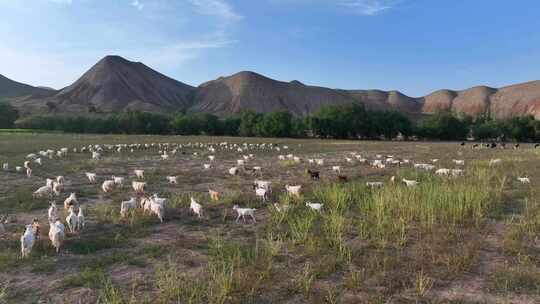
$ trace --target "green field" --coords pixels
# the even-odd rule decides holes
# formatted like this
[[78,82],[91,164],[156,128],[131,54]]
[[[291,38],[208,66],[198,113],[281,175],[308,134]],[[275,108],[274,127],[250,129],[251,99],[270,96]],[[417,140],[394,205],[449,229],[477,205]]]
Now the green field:
[[[9,214],[10,222],[5,225],[7,233],[0,237],[0,303],[540,303],[540,208],[538,190],[540,178],[540,150],[524,144],[518,149],[476,149],[456,143],[336,141],[246,138],[163,136],[121,136],[7,133],[0,132],[0,163],[9,162],[9,172],[0,172],[0,214]],[[60,207],[70,192],[76,192],[86,215],[86,228],[80,233],[68,236],[58,255],[48,240],[47,208],[49,199],[34,199],[31,194],[49,178],[64,175],[66,183],[63,193],[55,199]],[[158,147],[120,151],[106,149],[101,160],[92,160],[89,152],[80,153],[81,146],[100,144],[164,143],[177,144],[198,143],[217,144],[222,142],[241,144],[273,143],[288,150],[262,150],[254,146],[243,151],[218,149],[213,154],[203,145],[180,148],[169,160],[161,160]],[[165,222],[136,209],[126,218],[120,218],[120,203],[135,195],[130,186],[134,169],[144,169],[148,193],[167,198]],[[419,163],[433,163],[438,168],[464,168],[465,176],[447,177],[416,169],[409,164],[378,169],[354,159],[353,152],[371,161],[379,155]],[[13,169],[22,165],[27,154],[49,149],[57,150],[63,147],[70,148],[67,157],[53,159],[43,158],[43,166],[34,165],[31,179]],[[41,239],[37,241],[29,258],[21,260],[19,245],[24,226],[37,217],[42,224]],[[226,172],[248,153],[255,155],[245,166],[261,166],[263,171],[257,176],[245,170],[235,177]],[[273,190],[268,203],[262,203],[251,187],[254,179],[271,180]],[[236,223],[233,205],[256,208],[256,222]],[[112,175],[127,177],[124,188],[103,194],[99,185]],[[205,209],[200,220],[189,211],[190,196],[194,196]],[[297,199],[286,194],[285,184],[302,184],[302,195]],[[339,182],[332,166],[341,166],[341,175],[347,176],[348,183]],[[324,204],[321,212],[311,210],[305,205],[307,201]],[[219,202],[210,201],[208,188],[221,192]],[[210,170],[203,170],[208,154],[217,157]],[[84,172],[96,172],[98,184],[88,183]],[[320,171],[321,180],[311,180],[305,169]],[[301,161],[279,160],[278,155],[300,156]],[[381,189],[370,189],[365,182],[385,182]],[[309,165],[308,158],[325,160],[324,166]],[[167,184],[165,176],[178,176],[178,185]],[[415,188],[400,182],[403,178],[420,182]],[[522,184],[516,177],[530,177],[531,184]],[[465,167],[455,166],[453,159],[465,160]],[[498,158],[503,161],[500,165],[490,166],[489,161]],[[272,203],[290,207],[285,211],[278,211]],[[64,222],[66,215],[62,208],[60,217]],[[390,183],[390,176],[395,176],[396,184]]]

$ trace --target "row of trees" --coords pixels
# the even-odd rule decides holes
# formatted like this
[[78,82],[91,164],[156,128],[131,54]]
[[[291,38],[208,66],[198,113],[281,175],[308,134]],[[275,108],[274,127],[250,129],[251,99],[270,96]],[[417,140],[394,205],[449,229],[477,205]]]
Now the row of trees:
[[214,115],[205,113],[187,114],[183,113],[163,114],[140,112],[130,112],[105,115],[84,116],[58,115],[30,116],[16,122],[18,116],[16,110],[6,104],[0,104],[0,128],[10,128],[15,126],[20,128],[52,130],[76,133],[131,134],[162,134],[230,136],[261,137],[304,137],[311,136],[323,138],[355,139],[360,138],[382,138],[391,139],[400,134],[405,137],[415,136],[421,138],[441,140],[463,140],[471,136],[479,140],[506,140],[527,141],[540,140],[540,122],[531,117],[518,117],[505,120],[495,120],[480,116],[474,120],[466,116],[459,116],[449,112],[440,112],[414,123],[401,113],[389,111],[385,112],[368,110],[360,104],[335,105],[322,107],[319,111],[306,118],[297,118],[286,112],[282,111],[263,114],[247,110],[237,115],[221,119]]

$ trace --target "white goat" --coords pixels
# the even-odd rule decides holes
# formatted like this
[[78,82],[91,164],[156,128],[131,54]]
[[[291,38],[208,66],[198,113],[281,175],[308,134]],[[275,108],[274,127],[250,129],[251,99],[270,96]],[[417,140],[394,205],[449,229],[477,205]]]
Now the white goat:
[[64,209],[68,210],[71,206],[72,207],[79,203],[78,202],[77,198],[76,193],[71,193],[69,197],[65,199],[64,204]]
[[256,196],[261,197],[262,201],[265,202],[267,201],[268,197],[268,191],[266,189],[262,188],[258,188],[256,189],[255,190]]
[[155,214],[162,223],[164,220],[165,213],[165,209],[163,205],[159,203],[155,202],[155,200],[153,199],[151,199],[150,204],[150,209],[151,213]]
[[96,182],[96,177],[98,176],[94,173],[92,173],[86,172],[85,174],[89,181],[89,182],[94,183]]
[[134,170],[134,172],[137,178],[140,179],[144,179],[144,170]]
[[123,185],[125,178],[123,177],[112,176],[111,178],[114,182],[119,188],[123,188]]
[[58,218],[58,209],[56,203],[54,201],[50,203],[50,206],[48,210],[48,218],[49,222],[53,222],[57,220]]
[[228,172],[229,172],[230,175],[234,175],[233,176],[238,174],[238,169],[237,167],[234,167],[230,168]]
[[340,174],[341,172],[341,167],[339,166],[334,166],[332,167],[332,171],[334,171],[336,173]]
[[321,210],[323,206],[324,205],[320,203],[316,203],[306,202],[306,206],[312,209],[312,210],[321,211]]
[[413,187],[418,185],[419,183],[418,181],[414,180],[408,180],[403,178],[402,180],[406,185],[408,187]]
[[192,196],[190,199],[190,210],[200,218],[201,218],[202,214],[202,205],[197,202]]
[[179,178],[176,176],[167,176],[166,178],[169,183],[172,184],[178,184],[177,179]]
[[70,207],[68,216],[66,217],[66,221],[69,229],[71,233],[75,233],[76,229],[77,231],[78,223],[78,216],[75,214],[74,209],[73,207]]
[[20,240],[21,244],[21,254],[22,258],[28,257],[32,250],[35,240],[35,235],[33,231],[33,225],[26,225],[26,229]]
[[526,177],[517,177],[517,180],[523,184],[530,184],[530,178]]
[[47,197],[45,196],[51,197],[53,192],[53,191],[52,187],[47,186],[43,186],[38,189],[33,193],[33,197],[38,198]]
[[302,187],[301,185],[291,186],[287,184],[285,187],[289,195],[295,196],[298,197],[300,196],[300,192]]
[[129,201],[122,201],[121,204],[121,209],[120,211],[121,217],[125,218],[128,215],[129,211],[136,209],[137,206],[136,199],[132,197]]
[[245,216],[250,216],[255,224],[256,222],[256,220],[254,214],[256,210],[257,209],[251,208],[239,208],[238,205],[234,205],[233,208],[234,211],[236,211],[238,215],[236,219],[236,222],[238,222],[241,217],[245,223]]
[[78,221],[77,230],[82,231],[85,227],[85,217],[83,213],[83,208],[81,207],[79,207],[79,210],[77,216]]
[[50,226],[49,233],[48,235],[53,247],[55,248],[57,253],[59,253],[60,248],[62,245],[65,239],[65,226],[59,221],[61,220],[55,220],[54,222],[52,221],[49,222]]
[[113,191],[116,185],[117,184],[113,181],[115,180],[107,180],[103,182],[102,187],[103,192],[108,193]]

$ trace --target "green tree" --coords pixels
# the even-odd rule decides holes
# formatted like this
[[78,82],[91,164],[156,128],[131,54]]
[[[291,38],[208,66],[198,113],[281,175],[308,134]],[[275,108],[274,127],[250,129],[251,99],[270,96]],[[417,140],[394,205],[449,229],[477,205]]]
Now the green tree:
[[19,118],[19,114],[16,108],[15,108],[11,105],[7,103],[0,103],[0,128],[13,128],[15,124],[15,121]]

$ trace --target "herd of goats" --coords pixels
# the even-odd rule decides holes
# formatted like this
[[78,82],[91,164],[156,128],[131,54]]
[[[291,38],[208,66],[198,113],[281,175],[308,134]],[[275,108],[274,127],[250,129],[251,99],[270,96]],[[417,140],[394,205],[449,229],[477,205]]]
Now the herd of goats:
[[[243,157],[237,160],[237,165],[228,170],[228,174],[234,176],[239,174],[241,170],[250,171],[257,176],[263,169],[259,166],[247,167],[248,162],[255,158],[253,151],[274,151],[280,153],[290,150],[288,146],[267,143],[253,144],[233,144],[224,142],[222,143],[198,143],[178,144],[162,143],[140,144],[90,145],[72,149],[62,148],[56,151],[51,149],[27,155],[22,166],[16,166],[14,172],[32,176],[32,167],[36,165],[41,166],[44,159],[59,159],[67,157],[69,152],[87,154],[95,161],[99,161],[105,153],[114,153],[142,151],[159,151],[159,156],[163,161],[178,153],[185,154],[187,148],[199,149],[207,152],[208,163],[203,163],[203,169],[208,170],[212,168],[218,150],[236,152]],[[456,169],[437,168],[438,159],[433,159],[428,163],[416,163],[407,159],[400,159],[390,155],[376,155],[370,160],[355,152],[351,152],[343,159],[347,164],[358,163],[372,166],[381,170],[389,166],[404,166],[409,165],[419,170],[433,171],[438,175],[461,177],[464,173],[465,160],[452,159]],[[167,198],[161,198],[158,194],[146,195],[145,189],[147,185],[145,181],[144,170],[133,170],[134,176],[131,185],[136,195],[120,204],[120,216],[124,218],[137,208],[142,208],[144,212],[154,215],[163,223]],[[82,206],[79,205],[76,193],[72,192],[64,201],[63,209],[68,213],[65,221],[70,234],[80,233],[85,227],[85,218]],[[49,236],[52,245],[58,253],[66,237],[66,228],[59,216],[59,209],[53,200],[48,208]],[[45,179],[45,184],[32,194],[35,199],[51,198],[61,196],[64,190],[65,180],[63,176]],[[40,232],[41,227],[37,217],[32,223],[25,226],[25,230],[20,240],[22,258],[28,257]],[[303,159],[293,154],[280,154],[277,159],[294,163],[308,162],[310,169],[305,170],[312,180],[320,179],[320,172],[314,169],[325,165],[325,160],[321,158],[313,159]],[[268,180],[254,180],[253,187],[256,196],[266,203],[272,191],[272,182]],[[101,183],[101,192],[109,193],[124,186],[125,177],[113,176]],[[255,223],[255,208],[244,208],[234,205],[233,210],[237,213],[236,222],[241,219],[245,222],[247,216]],[[195,198],[190,197],[190,209],[195,216],[202,217],[203,207]],[[285,189],[290,196],[298,198],[301,194],[302,185],[286,185]],[[338,182],[347,182],[347,176],[341,174],[341,165],[331,166]],[[96,173],[86,171],[85,176],[90,184],[97,184],[98,178]],[[220,192],[208,188],[209,198],[217,202],[220,198]],[[306,202],[307,207],[320,212],[324,204]],[[409,187],[417,186],[419,182],[415,180],[401,179],[404,184]],[[384,182],[366,182],[367,187],[376,188],[384,186]],[[178,176],[165,176],[166,181],[171,184],[178,184]],[[7,232],[4,226],[5,219],[0,219],[0,238]],[[494,148],[493,144],[474,144],[472,148]],[[275,203],[273,207],[280,212],[289,206]],[[531,183],[529,177],[517,177],[518,181],[525,184]],[[502,159],[493,159],[488,163],[492,166],[502,163]],[[9,163],[3,163],[4,172],[11,172]],[[395,183],[395,176],[391,176],[390,183]],[[199,152],[193,152],[193,156],[198,156]],[[518,149],[520,145],[515,145],[513,149]]]

